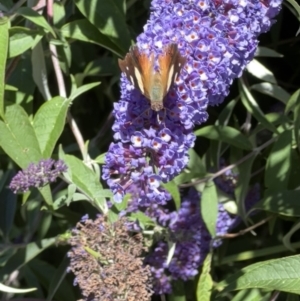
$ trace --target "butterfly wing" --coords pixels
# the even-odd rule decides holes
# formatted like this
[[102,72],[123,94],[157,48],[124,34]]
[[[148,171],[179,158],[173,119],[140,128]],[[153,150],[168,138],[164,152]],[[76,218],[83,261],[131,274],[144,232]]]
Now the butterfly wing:
[[158,57],[161,77],[162,79],[162,83],[164,83],[163,91],[164,91],[163,95],[165,96],[176,78],[179,74],[186,61],[186,58],[181,56],[178,50],[178,48],[177,44],[168,44],[164,49],[164,53]]
[[129,81],[138,89],[149,99],[149,93],[148,89],[152,75],[153,71],[153,55],[150,56],[150,58],[144,53],[140,52],[137,46],[133,46],[130,50],[125,56],[124,60],[118,60],[119,66],[121,70],[125,73]]

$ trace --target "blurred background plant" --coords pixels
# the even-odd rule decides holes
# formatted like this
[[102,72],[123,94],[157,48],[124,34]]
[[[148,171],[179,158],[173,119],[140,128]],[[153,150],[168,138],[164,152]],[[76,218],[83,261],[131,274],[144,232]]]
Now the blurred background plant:
[[[101,179],[101,166],[113,137],[113,106],[120,96],[118,58],[123,58],[148,21],[150,1],[123,0],[25,1],[2,0],[0,4],[0,114],[0,286],[1,300],[33,299],[46,300],[77,300],[85,290],[73,285],[74,275],[67,272],[71,259],[83,252],[79,247],[77,233],[87,233],[86,226],[99,227],[99,212],[107,215],[110,221],[117,221],[119,212],[123,213],[132,196],[127,194],[121,204],[114,204],[112,193]],[[143,254],[156,272],[169,285],[169,273],[174,277],[168,297],[154,295],[152,300],[244,300],[299,300],[300,288],[299,224],[300,144],[299,133],[300,121],[300,70],[298,29],[300,17],[300,7],[294,0],[284,2],[283,8],[269,32],[260,36],[260,45],[254,60],[248,65],[241,78],[235,81],[226,100],[218,106],[208,107],[209,121],[193,129],[197,138],[186,169],[165,187],[173,197],[180,224],[182,237],[174,239],[180,227],[174,222],[167,231],[139,211],[128,215],[134,230],[144,232],[145,243],[133,242],[135,235],[117,240],[114,246],[119,248],[133,244],[137,252],[125,247],[131,257]],[[189,235],[199,235],[204,258],[192,257],[193,269],[183,273],[180,260],[164,267],[162,273],[160,260],[171,263],[172,257],[184,259],[186,249],[175,254],[176,244],[180,245]],[[129,285],[136,288],[135,281],[146,282],[150,271],[135,269],[136,275]],[[89,244],[84,251],[108,270],[107,258],[98,258]],[[260,210],[247,216],[250,205],[242,206],[246,198]],[[145,292],[141,290],[128,298],[147,298],[151,287]],[[121,223],[116,231],[116,235],[125,235],[125,225]],[[96,236],[92,246],[101,245],[101,237]],[[190,219],[198,226],[191,230]],[[130,257],[130,264],[141,264]],[[189,280],[184,282],[175,279],[182,279],[183,275]],[[75,249],[70,253],[69,241]],[[96,222],[81,217],[87,215]],[[202,192],[201,203],[198,192]],[[76,267],[70,269],[76,274]],[[105,243],[113,242],[113,237]]]

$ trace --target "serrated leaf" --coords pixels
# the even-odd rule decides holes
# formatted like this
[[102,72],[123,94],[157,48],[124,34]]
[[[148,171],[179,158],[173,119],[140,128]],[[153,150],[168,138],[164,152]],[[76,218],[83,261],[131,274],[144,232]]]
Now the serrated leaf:
[[63,98],[58,96],[44,103],[39,109],[35,116],[34,115],[33,125],[42,153],[45,158],[51,157],[54,148],[64,128],[67,113],[69,105],[71,101]]
[[8,53],[9,35],[8,29],[9,24],[7,18],[3,18],[1,19],[0,28],[0,117],[4,118],[4,97],[5,83],[5,79],[6,61]]
[[171,195],[175,204],[176,209],[179,210],[181,203],[181,199],[178,187],[174,180],[171,181],[167,183],[162,183],[162,185]]
[[200,204],[201,208],[201,215],[206,226],[210,234],[213,238],[216,236],[216,223],[218,215],[218,200],[216,187],[214,183],[215,182],[210,181],[208,182],[207,182],[204,189],[202,193]]
[[20,289],[11,287],[4,285],[1,283],[0,284],[0,291],[7,293],[16,294],[21,293],[19,294],[31,292],[36,290],[37,288]]
[[228,126],[224,126],[210,125],[211,126],[207,126],[195,131],[194,134],[197,136],[201,136],[214,140],[221,141],[245,150],[251,150],[252,148],[251,144],[246,137],[237,130],[234,128]]
[[255,59],[253,59],[246,67],[246,69],[249,73],[258,78],[264,81],[269,82],[275,84],[277,84],[276,78],[274,77],[273,73],[262,64],[258,61]]
[[72,182],[76,185],[78,189],[89,197],[93,205],[97,204],[102,211],[107,209],[106,201],[105,198],[112,196],[103,189],[101,184],[95,173],[80,160],[74,156],[69,155],[65,155],[65,162],[70,170],[71,172],[71,176]]
[[55,37],[56,35],[54,31],[50,25],[43,16],[38,13],[32,9],[28,7],[20,7],[17,11],[16,10],[17,14],[21,15],[25,18],[29,20],[39,26],[45,29],[47,33],[48,32],[52,32],[50,33]]
[[0,145],[7,154],[13,160],[22,168],[27,168],[30,163],[34,162],[38,162],[42,157],[42,156],[37,138],[33,128],[26,113],[22,107],[18,105],[7,106],[5,117],[5,123],[0,120]]
[[236,273],[221,283],[227,285],[225,289],[222,292],[252,288],[258,288],[288,292],[296,294],[300,294],[300,255],[285,257],[256,263],[247,267]]
[[120,56],[123,56],[124,52],[116,45],[105,35],[100,33],[97,28],[85,19],[77,20],[66,24],[61,28],[61,32],[64,37],[82,41],[96,44],[101,46]]
[[73,101],[76,98],[80,95],[93,88],[99,85],[102,82],[96,82],[94,83],[90,83],[82,86],[78,88],[73,92],[72,93],[69,98]]
[[204,262],[203,265],[202,272],[199,278],[197,285],[196,295],[197,297],[197,301],[210,301],[212,292],[213,282],[212,278],[210,274],[211,268],[211,261],[212,257],[210,252],[206,257]]
[[239,84],[241,99],[243,104],[249,113],[250,113],[267,129],[271,131],[272,132],[276,133],[277,131],[276,127],[271,123],[268,121],[255,100],[249,90],[246,86],[242,80],[239,80]]
[[290,163],[291,165],[292,143],[292,130],[286,130],[279,135],[278,140],[274,143],[267,161],[266,168],[265,176],[264,178],[266,187],[274,191],[286,190],[289,180],[289,176],[291,168]]
[[11,58],[19,55],[23,53],[27,50],[31,48],[36,45],[43,36],[41,31],[39,30],[34,30],[23,27],[13,27],[9,29],[9,33],[10,37],[9,44],[8,57]]
[[251,86],[251,90],[254,90],[270,96],[280,101],[284,104],[286,104],[288,101],[291,95],[287,92],[281,87],[277,85],[275,85],[271,83],[263,82],[265,83],[254,84],[256,85]]
[[299,203],[300,195],[300,190],[286,190],[277,192],[266,190],[264,198],[257,203],[252,209],[259,209],[271,212],[285,216],[300,216],[300,201]]
[[131,37],[129,32],[128,27],[125,21],[125,16],[120,6],[118,0],[108,0],[104,1],[92,0],[89,1],[89,5],[86,5],[86,0],[74,0],[75,4],[81,12],[100,32],[106,36],[116,45],[125,52],[127,51],[130,46],[131,42]]

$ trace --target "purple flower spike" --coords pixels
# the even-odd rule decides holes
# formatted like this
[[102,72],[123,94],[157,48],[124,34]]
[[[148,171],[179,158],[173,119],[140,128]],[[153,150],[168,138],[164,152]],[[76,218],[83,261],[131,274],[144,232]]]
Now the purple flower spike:
[[56,161],[52,159],[41,159],[37,164],[31,163],[27,169],[22,170],[18,172],[16,176],[14,176],[9,186],[11,190],[15,193],[20,192],[24,192],[28,191],[30,187],[41,187],[47,184],[55,181],[60,174],[67,171],[67,167],[63,161],[61,160]]
[[[140,189],[136,202],[146,204],[156,202],[162,196],[161,202],[167,202],[166,194],[158,187],[154,188],[150,181],[156,174],[156,181],[168,182],[181,172],[188,162],[187,152],[194,145],[195,137],[193,133],[194,125],[203,123],[208,119],[207,106],[220,104],[229,93],[229,88],[235,78],[239,77],[248,63],[252,60],[258,44],[258,36],[269,29],[281,7],[281,0],[193,0],[153,0],[151,4],[151,11],[150,18],[144,28],[144,32],[137,38],[138,52],[154,58],[156,68],[159,58],[167,45],[176,44],[181,55],[186,62],[163,100],[164,109],[157,112],[151,109],[149,100],[137,89],[136,90],[124,73],[121,78],[121,99],[114,107],[115,123],[113,127],[116,143],[112,144],[107,155],[103,177],[114,192],[116,201],[121,201],[122,197],[130,191],[130,186],[134,183],[136,188]],[[146,87],[148,91],[153,87]]]
[[[200,208],[201,200],[201,195],[194,188],[190,188],[185,196],[182,197],[181,208],[176,212],[169,213],[164,210],[164,221],[168,221],[168,234],[169,240],[176,244],[175,251],[169,265],[166,264],[169,249],[167,241],[160,241],[146,259],[146,263],[150,265],[152,274],[154,281],[154,292],[157,294],[168,294],[172,292],[171,284],[173,280],[180,279],[184,281],[191,279],[198,274],[199,269],[209,251],[212,239],[206,227],[202,217]],[[238,216],[229,214],[223,205],[219,203],[216,227],[217,236],[226,234],[240,223],[241,219]],[[259,199],[259,188],[256,184],[249,191],[245,200],[245,206],[248,211]],[[215,248],[222,244],[222,240],[218,239],[213,242],[212,246]],[[224,180],[224,187],[226,187],[226,181]]]

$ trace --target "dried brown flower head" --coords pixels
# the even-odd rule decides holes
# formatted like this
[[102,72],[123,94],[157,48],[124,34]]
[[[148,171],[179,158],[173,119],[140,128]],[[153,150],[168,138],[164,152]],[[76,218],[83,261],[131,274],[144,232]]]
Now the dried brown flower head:
[[149,301],[152,294],[150,287],[151,279],[149,266],[144,266],[141,256],[145,249],[143,246],[143,239],[141,234],[130,235],[126,226],[126,219],[122,218],[116,222],[112,224],[108,222],[106,217],[98,216],[96,220],[85,219],[77,224],[76,228],[72,231],[72,235],[69,242],[73,246],[69,254],[70,260],[70,265],[69,270],[73,272],[76,277],[74,282],[80,286],[84,300],[107,301],[113,301],[117,300],[128,301]]

